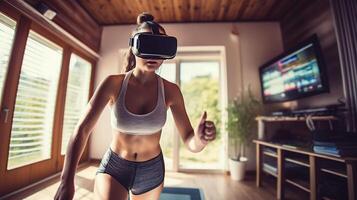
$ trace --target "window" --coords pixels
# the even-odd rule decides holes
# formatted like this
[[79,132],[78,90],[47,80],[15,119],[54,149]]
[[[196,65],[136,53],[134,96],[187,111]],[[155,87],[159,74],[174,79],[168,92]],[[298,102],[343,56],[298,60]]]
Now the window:
[[[64,140],[68,141],[66,137],[66,131],[70,135],[73,131],[74,123],[78,121],[78,116],[83,109],[79,106],[88,101],[91,74],[97,57],[92,51],[71,39],[67,40],[70,36],[44,21],[23,13],[20,8],[14,7],[10,3],[1,1],[0,6],[0,103],[1,109],[0,134],[0,195],[7,194],[54,174],[63,168],[64,158],[61,154],[62,132]],[[84,55],[89,62],[72,53],[77,51],[79,55]],[[88,155],[87,147],[81,160],[85,161]],[[63,118],[65,121],[57,121]]]
[[61,153],[62,155],[66,153],[67,146],[69,139],[72,134],[79,119],[85,108],[88,101],[90,81],[91,75],[91,63],[74,54],[72,54],[70,62],[69,77],[68,77],[66,97],[64,119],[62,137]]
[[51,155],[52,129],[59,77],[60,73],[62,57],[62,48],[51,42],[33,31],[30,31],[27,41],[25,50],[23,63],[21,69],[15,105],[11,135],[8,162],[7,168],[10,169],[25,165],[42,160],[49,159]]
[[8,67],[8,64],[12,46],[14,38],[15,30],[16,26],[16,22],[1,13],[0,14],[0,65],[0,102],[3,92],[4,83]]
[[177,137],[178,134],[171,111],[172,110],[168,110],[168,120],[163,128],[160,142],[165,158],[165,165],[168,170],[220,170],[224,168],[224,149],[225,145],[220,133],[221,121],[221,111],[220,86],[220,60],[212,58],[208,59],[204,59],[200,58],[195,60],[191,60],[186,58],[176,57],[175,62],[167,63],[163,63],[161,67],[157,70],[157,74],[169,81],[179,85],[184,98],[185,108],[193,128],[196,128],[199,118],[205,109],[208,115],[208,119],[215,122],[217,134],[216,140],[212,142],[202,151],[198,153],[193,153],[188,150],[183,143],[181,137]]
[[[171,170],[175,169],[174,168],[174,160],[173,162],[174,155],[173,157],[174,142],[173,138],[175,137],[175,126],[173,117],[171,111],[171,109],[168,109],[167,114],[167,119],[165,124],[163,128],[162,127],[162,132],[160,140],[160,144],[163,151],[165,161],[165,165],[166,169]],[[176,81],[176,64],[174,63],[170,63],[164,62],[156,72],[159,75],[168,81],[175,83]]]
[[224,155],[223,143],[220,132],[221,110],[219,94],[220,90],[219,79],[220,65],[219,61],[188,61],[182,60],[180,63],[180,87],[184,98],[186,110],[193,127],[196,128],[203,111],[206,110],[208,119],[215,122],[217,136],[214,141],[199,153],[193,153],[188,150],[183,143],[180,139],[180,148],[179,152],[180,158],[179,167],[183,169],[223,169]]

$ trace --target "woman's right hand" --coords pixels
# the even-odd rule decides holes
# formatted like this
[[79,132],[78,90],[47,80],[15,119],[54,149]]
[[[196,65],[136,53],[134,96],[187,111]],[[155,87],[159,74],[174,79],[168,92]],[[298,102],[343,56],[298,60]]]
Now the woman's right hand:
[[61,182],[59,187],[55,195],[54,200],[72,200],[75,192],[75,188],[74,183],[65,183]]

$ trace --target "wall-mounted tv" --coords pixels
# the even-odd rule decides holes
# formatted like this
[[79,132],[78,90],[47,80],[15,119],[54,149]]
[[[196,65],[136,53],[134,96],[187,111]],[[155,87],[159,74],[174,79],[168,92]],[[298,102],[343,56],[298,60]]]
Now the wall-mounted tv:
[[266,103],[282,102],[318,94],[329,91],[329,88],[324,64],[318,39],[316,35],[313,36],[286,52],[276,57],[262,66],[261,66],[259,70],[262,92],[263,102]]

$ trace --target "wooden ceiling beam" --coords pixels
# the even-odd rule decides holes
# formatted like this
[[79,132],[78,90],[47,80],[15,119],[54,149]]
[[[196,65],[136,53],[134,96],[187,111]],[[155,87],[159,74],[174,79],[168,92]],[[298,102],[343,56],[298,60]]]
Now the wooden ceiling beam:
[[[79,1],[82,6],[96,19],[100,25],[110,25],[131,24],[135,24],[137,15],[145,11],[150,12],[158,22],[178,23],[183,22],[221,22],[244,21],[276,21],[282,19],[282,17],[286,15],[286,9],[291,9],[298,0],[149,0],[69,0],[72,1]],[[57,1],[61,0],[53,0]]]
[[216,16],[217,21],[223,21],[228,10],[231,3],[231,0],[222,0],[221,2],[220,0],[219,11],[217,17]]
[[263,6],[257,11],[256,15],[256,19],[269,19],[269,14],[268,12],[272,9],[274,4],[279,1],[281,0],[265,0]]

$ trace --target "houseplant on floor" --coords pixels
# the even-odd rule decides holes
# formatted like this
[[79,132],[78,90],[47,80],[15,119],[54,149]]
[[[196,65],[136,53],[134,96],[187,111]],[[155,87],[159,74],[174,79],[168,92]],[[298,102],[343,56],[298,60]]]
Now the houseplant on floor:
[[247,90],[242,92],[229,103],[227,109],[228,115],[228,119],[226,123],[226,130],[228,133],[230,146],[234,151],[233,155],[230,155],[229,163],[231,178],[234,180],[244,180],[246,162],[249,161],[245,155],[245,147],[251,139],[256,128],[256,123],[255,118],[261,111],[261,103],[255,98],[250,89],[249,86]]

